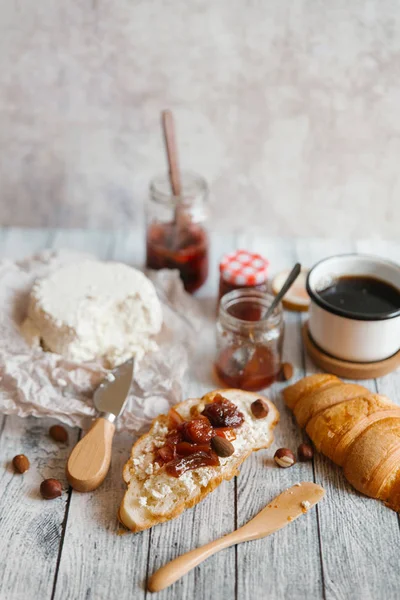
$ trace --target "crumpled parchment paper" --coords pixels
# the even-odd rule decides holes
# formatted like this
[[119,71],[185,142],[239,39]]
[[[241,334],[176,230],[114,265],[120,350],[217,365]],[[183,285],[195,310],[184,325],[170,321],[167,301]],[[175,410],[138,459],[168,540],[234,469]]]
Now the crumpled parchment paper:
[[[20,325],[25,318],[30,290],[35,280],[62,266],[88,258],[90,255],[64,250],[60,251],[46,251],[19,262],[4,260],[0,262],[0,412],[22,416],[53,417],[70,426],[77,426],[87,429],[96,413],[92,401],[93,392],[109,371],[96,362],[78,364],[54,353],[44,351],[40,348],[31,348],[20,333]],[[164,270],[152,273],[151,277],[157,289],[163,307],[164,323],[162,330],[157,338],[158,350],[147,354],[135,367],[133,380],[125,410],[117,421],[117,429],[139,433],[147,428],[150,422],[157,414],[168,411],[169,406],[182,400],[182,391],[196,334],[201,326],[201,315],[195,300],[184,291],[177,271]]]

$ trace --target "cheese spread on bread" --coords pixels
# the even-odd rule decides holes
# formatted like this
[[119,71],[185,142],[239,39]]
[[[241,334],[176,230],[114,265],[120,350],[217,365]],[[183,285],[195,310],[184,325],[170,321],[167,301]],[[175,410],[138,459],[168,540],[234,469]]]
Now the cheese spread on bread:
[[175,517],[185,509],[197,503],[224,480],[228,480],[238,473],[238,468],[245,458],[253,451],[268,447],[273,441],[273,429],[279,419],[279,414],[272,402],[264,398],[270,408],[266,418],[258,419],[252,414],[251,405],[260,395],[240,390],[230,389],[208,393],[203,399],[190,399],[175,406],[175,410],[186,420],[191,420],[194,407],[204,408],[205,402],[210,402],[217,392],[234,404],[244,417],[244,422],[235,430],[236,438],[231,441],[234,447],[234,453],[227,457],[221,457],[219,466],[205,466],[186,471],[178,477],[171,476],[154,459],[156,450],[164,445],[168,431],[168,418],[164,415],[159,416],[153,423],[150,431],[139,439],[133,447],[131,456],[124,469],[124,478],[129,487],[126,493],[119,512],[120,520],[133,531],[139,531]]
[[162,308],[153,284],[143,273],[125,264],[88,260],[61,268],[43,279],[36,282],[31,292],[27,317],[22,326],[22,330],[28,342],[34,344],[40,342],[45,349],[59,354],[72,361],[79,362],[102,359],[107,367],[112,368],[135,356],[139,361],[146,352],[157,347],[152,337],[160,331],[162,324]]

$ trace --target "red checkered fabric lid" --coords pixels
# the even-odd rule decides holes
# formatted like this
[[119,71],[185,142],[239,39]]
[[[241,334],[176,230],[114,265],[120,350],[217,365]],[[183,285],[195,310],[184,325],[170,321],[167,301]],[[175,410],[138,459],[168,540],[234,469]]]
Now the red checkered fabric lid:
[[229,284],[243,286],[253,286],[263,284],[267,279],[267,275],[269,262],[259,254],[250,252],[243,250],[236,250],[238,251],[224,255],[220,263],[220,272],[223,279]]

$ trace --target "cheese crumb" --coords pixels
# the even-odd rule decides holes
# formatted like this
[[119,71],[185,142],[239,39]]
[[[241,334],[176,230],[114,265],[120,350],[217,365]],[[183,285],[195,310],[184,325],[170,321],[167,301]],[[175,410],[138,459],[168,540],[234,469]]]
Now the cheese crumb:
[[165,440],[156,439],[153,443],[156,448],[160,448],[165,445]]
[[147,498],[145,497],[140,497],[139,500],[139,505],[143,507],[145,507],[147,504]]
[[188,471],[178,477],[181,483],[183,483],[187,490],[189,494],[196,491],[197,490],[197,486],[195,482],[194,481],[194,476],[192,472]]
[[199,474],[199,483],[201,487],[203,487],[207,486],[214,473],[210,468],[204,467],[206,468],[202,468],[201,472]]
[[113,373],[109,372],[108,374],[107,372],[106,379],[110,382],[111,382],[115,381],[115,377]]
[[161,436],[166,436],[168,432],[168,428],[167,426],[156,421],[154,425],[153,426],[151,434]]
[[311,505],[309,501],[305,500],[307,501],[302,501],[301,504],[302,508],[306,511],[310,508]]
[[172,492],[170,486],[166,485],[162,485],[160,489],[160,491],[153,489],[149,490],[151,495],[156,499],[162,499]]

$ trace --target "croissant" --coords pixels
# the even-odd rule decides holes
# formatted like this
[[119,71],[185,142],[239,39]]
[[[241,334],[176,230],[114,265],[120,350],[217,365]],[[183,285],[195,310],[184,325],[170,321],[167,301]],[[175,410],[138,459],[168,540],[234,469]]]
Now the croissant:
[[383,395],[371,393],[362,385],[345,383],[335,376],[327,374],[317,374],[305,378],[286,388],[283,392],[284,399],[288,407],[293,411],[299,425],[304,428],[317,449],[343,468],[346,479],[359,491],[368,496],[382,500],[393,510],[400,512],[400,408]]

